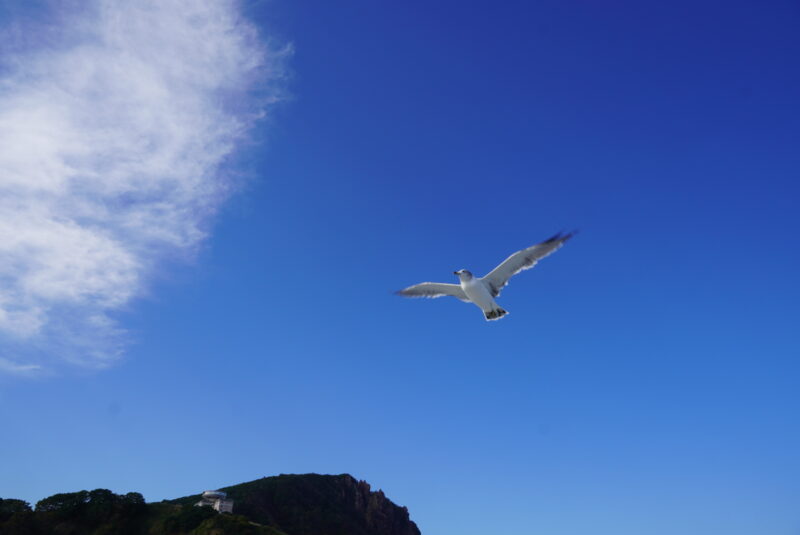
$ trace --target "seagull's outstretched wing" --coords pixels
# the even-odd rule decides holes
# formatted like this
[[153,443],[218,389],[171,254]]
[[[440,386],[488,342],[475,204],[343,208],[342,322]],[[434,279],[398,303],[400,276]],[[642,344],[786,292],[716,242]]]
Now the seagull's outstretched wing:
[[464,292],[460,285],[445,283],[423,282],[395,292],[399,295],[409,297],[418,297],[435,298],[443,296],[452,296],[469,303],[469,299]]
[[560,233],[542,242],[517,252],[513,254],[485,276],[482,279],[487,285],[492,296],[497,297],[502,289],[507,283],[512,276],[523,270],[529,269],[535,266],[539,259],[544,258],[558,249],[568,240],[574,235],[574,232],[563,235]]

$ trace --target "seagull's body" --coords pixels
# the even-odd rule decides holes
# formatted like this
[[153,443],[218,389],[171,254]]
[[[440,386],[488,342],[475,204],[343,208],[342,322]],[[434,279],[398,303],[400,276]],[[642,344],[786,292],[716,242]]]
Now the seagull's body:
[[498,306],[491,294],[488,285],[479,278],[474,277],[469,271],[463,270],[453,273],[458,275],[460,280],[460,286],[464,293],[469,299],[469,301],[481,308],[487,320],[498,319],[507,313],[505,310]]
[[574,233],[558,234],[542,242],[512,254],[492,271],[483,277],[474,277],[472,273],[464,269],[454,272],[459,278],[460,284],[456,284],[425,282],[411,286],[397,292],[400,295],[411,297],[425,297],[434,298],[449,295],[466,302],[471,302],[482,310],[487,321],[496,320],[508,313],[494,301],[503,287],[507,284],[510,277],[523,270],[532,268],[538,261],[561,247]]

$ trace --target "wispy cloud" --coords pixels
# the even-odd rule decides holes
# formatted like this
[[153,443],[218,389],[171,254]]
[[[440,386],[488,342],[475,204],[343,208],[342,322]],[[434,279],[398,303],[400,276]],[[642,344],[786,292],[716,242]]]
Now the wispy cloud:
[[[209,220],[231,189],[222,167],[251,125],[275,99],[283,52],[270,49],[251,24],[242,19],[234,0],[130,0],[94,2],[60,15],[57,24],[4,33],[0,50],[14,50],[3,56],[0,83],[0,371],[31,372],[64,360],[85,366],[104,366],[118,358],[125,346],[125,331],[111,316],[145,290],[150,275],[168,256],[190,252],[206,237]],[[13,36],[38,35],[38,39],[21,41]]]

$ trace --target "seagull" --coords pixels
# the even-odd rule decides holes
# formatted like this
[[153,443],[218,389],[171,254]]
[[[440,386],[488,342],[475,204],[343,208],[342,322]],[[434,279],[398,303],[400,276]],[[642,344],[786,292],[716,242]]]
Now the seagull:
[[559,233],[544,241],[512,254],[484,277],[476,278],[470,271],[463,269],[453,272],[459,278],[460,284],[425,282],[411,286],[395,292],[399,295],[409,297],[418,297],[437,298],[443,296],[453,296],[465,302],[471,302],[481,308],[487,321],[497,320],[509,313],[494,302],[511,277],[519,272],[534,267],[539,260],[549,255],[562,247],[565,242],[574,236],[575,232],[564,234]]

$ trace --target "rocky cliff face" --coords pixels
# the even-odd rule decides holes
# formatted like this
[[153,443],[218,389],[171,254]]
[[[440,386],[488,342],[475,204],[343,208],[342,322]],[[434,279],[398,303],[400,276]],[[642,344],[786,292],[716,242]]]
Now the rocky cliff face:
[[[276,528],[289,535],[420,535],[419,529],[409,518],[408,510],[393,503],[380,490],[372,491],[369,484],[346,474],[336,476],[311,474],[268,477],[222,489],[235,501],[234,512],[258,523]],[[189,503],[197,498],[192,496],[177,501]]]

